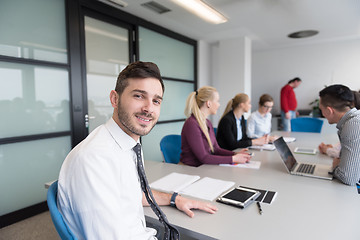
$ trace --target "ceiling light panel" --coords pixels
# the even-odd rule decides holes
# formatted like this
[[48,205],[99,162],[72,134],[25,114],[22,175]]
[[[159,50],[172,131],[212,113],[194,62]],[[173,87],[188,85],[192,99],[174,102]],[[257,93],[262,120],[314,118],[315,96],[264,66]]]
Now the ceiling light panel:
[[215,9],[203,1],[199,0],[174,0],[172,1],[183,7],[194,14],[207,21],[216,24],[227,22],[227,18]]

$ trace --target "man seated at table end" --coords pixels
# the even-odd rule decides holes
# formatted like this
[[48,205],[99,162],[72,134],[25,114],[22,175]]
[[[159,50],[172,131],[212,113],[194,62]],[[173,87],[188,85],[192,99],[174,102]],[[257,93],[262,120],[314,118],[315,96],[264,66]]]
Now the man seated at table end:
[[333,171],[334,177],[341,181],[343,183],[349,185],[354,185],[359,182],[360,178],[360,111],[353,106],[354,99],[352,91],[344,85],[336,84],[337,85],[332,85],[325,88],[319,93],[320,98],[320,102],[319,106],[324,117],[328,120],[329,124],[337,124],[339,140],[341,145],[341,149],[339,158],[334,158],[333,163]]

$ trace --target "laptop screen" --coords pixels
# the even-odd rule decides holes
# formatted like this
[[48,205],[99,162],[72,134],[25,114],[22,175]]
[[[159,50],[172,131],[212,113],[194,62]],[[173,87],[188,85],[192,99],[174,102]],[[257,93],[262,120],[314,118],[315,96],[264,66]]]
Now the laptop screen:
[[274,141],[274,144],[282,159],[289,171],[290,173],[296,163],[296,161],[291,151],[286,143],[283,138],[284,137],[281,137]]

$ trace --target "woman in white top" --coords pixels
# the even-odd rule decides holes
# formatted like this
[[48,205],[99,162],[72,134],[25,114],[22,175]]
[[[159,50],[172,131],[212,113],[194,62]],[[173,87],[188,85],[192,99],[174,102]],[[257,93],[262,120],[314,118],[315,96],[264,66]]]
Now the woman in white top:
[[[274,104],[273,98],[269,95],[267,94],[263,94],[260,98],[259,103],[259,107],[257,111],[253,112],[250,116],[247,121],[247,133],[248,137],[253,138],[259,138],[264,136],[270,134],[271,130],[271,122],[272,116],[271,111]],[[270,137],[269,141],[271,141],[275,140]]]

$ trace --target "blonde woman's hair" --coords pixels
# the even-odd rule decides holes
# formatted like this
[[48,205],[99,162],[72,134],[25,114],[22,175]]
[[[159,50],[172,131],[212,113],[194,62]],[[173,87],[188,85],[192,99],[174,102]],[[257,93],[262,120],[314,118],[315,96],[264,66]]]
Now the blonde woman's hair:
[[200,108],[208,101],[214,99],[214,93],[218,91],[213,87],[208,86],[204,86],[197,90],[197,91],[190,93],[187,99],[186,104],[185,110],[184,112],[187,118],[191,116],[191,114],[193,114],[197,121],[208,142],[209,145],[212,152],[214,152],[214,150],[212,142],[211,142],[208,130],[206,123],[206,119],[202,112],[201,113]]
[[228,102],[224,112],[222,116],[220,117],[222,118],[228,113],[232,110],[234,110],[239,104],[247,102],[249,98],[247,94],[243,93],[239,93],[241,94],[234,95],[236,96]]

